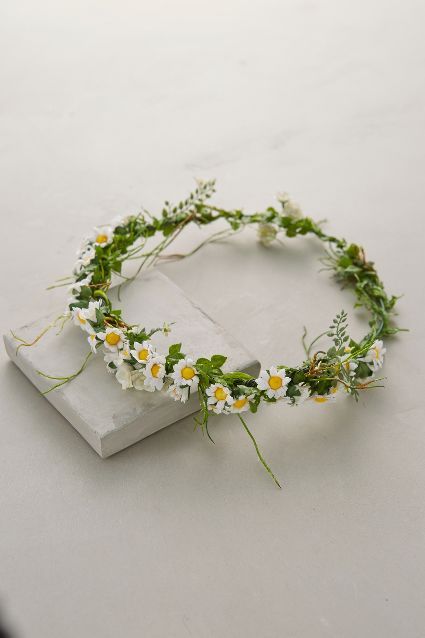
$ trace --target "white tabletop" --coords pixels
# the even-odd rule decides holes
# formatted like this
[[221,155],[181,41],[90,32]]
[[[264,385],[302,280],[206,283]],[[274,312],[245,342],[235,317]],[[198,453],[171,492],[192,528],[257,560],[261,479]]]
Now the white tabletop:
[[[386,388],[362,395],[358,405],[345,398],[333,406],[267,407],[248,420],[268,461],[285,486],[280,492],[263,470],[237,418],[216,418],[211,426],[216,446],[194,431],[191,417],[105,461],[101,459],[1,353],[0,612],[17,636],[36,638],[103,637],[290,638],[420,638],[424,628],[424,311],[423,260],[424,216],[424,7],[417,2],[349,1],[302,2],[217,0],[213,2],[57,1],[3,3],[0,19],[0,148],[2,249],[1,332],[47,313],[61,302],[63,292],[43,290],[54,278],[68,274],[79,241],[93,225],[144,206],[156,212],[164,199],[178,200],[192,188],[194,176],[218,178],[218,203],[254,210],[272,203],[277,190],[288,190],[315,219],[327,218],[330,231],[363,244],[391,293],[401,294],[398,322],[412,331],[387,341]],[[312,240],[288,240],[267,250],[250,233],[161,268],[244,343],[264,364],[300,362],[302,325],[314,334],[324,329],[341,306],[348,310],[355,335],[367,330],[364,318],[352,310],[352,297],[319,271],[320,247]],[[196,245],[201,234],[195,227],[179,242],[182,248]]]

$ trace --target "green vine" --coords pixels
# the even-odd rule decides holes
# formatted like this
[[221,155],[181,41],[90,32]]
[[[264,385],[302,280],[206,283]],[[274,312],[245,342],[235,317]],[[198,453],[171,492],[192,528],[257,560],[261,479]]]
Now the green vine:
[[[197,390],[202,415],[195,421],[212,441],[208,428],[209,417],[214,413],[236,413],[254,444],[258,457],[275,482],[280,485],[259,451],[257,443],[241,415],[245,411],[256,412],[261,403],[274,403],[280,400],[289,405],[298,405],[308,399],[321,403],[333,401],[339,387],[357,399],[360,391],[380,386],[373,375],[382,365],[385,350],[382,339],[399,331],[392,321],[397,296],[388,296],[373,263],[367,259],[361,246],[327,234],[320,224],[303,215],[297,205],[286,196],[280,197],[280,206],[249,214],[240,209],[224,209],[209,203],[216,187],[214,181],[199,182],[196,188],[187,198],[176,205],[166,202],[159,216],[153,216],[147,211],[115,221],[111,226],[98,228],[83,244],[71,278],[59,281],[56,285],[68,285],[70,292],[65,317],[69,317],[87,333],[91,351],[79,371],[67,377],[43,375],[58,381],[49,391],[74,378],[84,369],[90,354],[102,349],[107,366],[124,388],[152,391],[166,389],[174,399],[184,401]],[[194,223],[202,227],[220,220],[225,221],[228,227],[215,233],[187,255],[193,254],[208,242],[218,241],[251,226],[257,227],[260,241],[266,246],[283,235],[289,238],[312,235],[325,244],[324,268],[333,273],[337,281],[354,290],[357,307],[364,307],[370,315],[369,332],[357,343],[348,334],[347,314],[344,310],[337,314],[330,328],[307,345],[304,330],[303,341],[306,357],[298,367],[278,365],[262,371],[258,378],[239,371],[225,371],[226,356],[218,354],[210,358],[200,357],[194,362],[183,352],[181,344],[172,344],[165,355],[158,353],[151,342],[152,335],[160,330],[169,331],[169,327],[148,329],[130,324],[123,319],[121,309],[114,308],[108,293],[114,275],[121,279],[120,288],[129,284],[141,271],[154,266],[160,259],[181,258],[186,256],[163,253],[188,225]],[[122,272],[124,262],[137,259],[140,263],[134,277],[126,277]],[[327,333],[333,344],[325,351],[313,351],[313,345]],[[147,240],[160,235],[160,240],[153,248],[147,249]],[[22,341],[18,347],[32,344]]]

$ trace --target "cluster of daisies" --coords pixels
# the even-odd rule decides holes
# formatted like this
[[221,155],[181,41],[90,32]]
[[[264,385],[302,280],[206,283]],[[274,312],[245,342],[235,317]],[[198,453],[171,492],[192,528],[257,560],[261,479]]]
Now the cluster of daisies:
[[[177,360],[171,354],[176,345],[170,347],[169,355],[165,356],[157,351],[148,334],[137,327],[126,329],[106,325],[102,320],[104,307],[103,300],[88,302],[87,307],[72,307],[71,314],[74,324],[80,327],[87,335],[87,340],[93,352],[102,351],[108,371],[114,374],[123,389],[145,390],[149,392],[164,391],[176,401],[186,402],[192,394],[199,390],[201,365],[181,353],[178,346]],[[297,406],[309,400],[320,404],[334,402],[337,396],[338,384],[332,385],[327,393],[318,394],[305,382],[295,383],[285,368],[271,367],[261,371],[259,376],[248,385],[227,383],[224,374],[212,375],[208,384],[204,384],[202,389],[207,409],[216,414],[242,413],[257,405],[262,400],[269,403],[280,401],[288,405]],[[364,356],[356,360],[350,357],[351,348],[347,346],[340,362],[348,378],[355,379],[360,362],[366,365],[371,374],[382,368],[385,351],[382,340],[376,340]],[[87,276],[71,285],[71,294],[78,294],[83,286],[88,286],[91,278]]]
[[124,226],[131,218],[131,216],[123,217],[119,216],[114,218],[110,225],[98,227],[95,227],[90,235],[85,238],[77,252],[77,259],[72,272],[77,276],[84,272],[89,265],[95,260],[96,254],[96,247],[104,248],[113,242],[115,230],[120,226]]
[[[361,346],[350,341],[338,316],[339,333],[332,334],[336,346],[313,362],[318,366],[312,371],[310,359],[298,368],[274,367],[261,370],[257,379],[241,373],[223,373],[221,366],[225,360],[221,355],[195,361],[180,351],[180,344],[171,345],[167,356],[158,352],[151,339],[156,330],[148,332],[136,326],[129,326],[120,320],[120,311],[113,311],[105,291],[109,287],[111,272],[117,272],[117,263],[123,261],[136,240],[161,232],[168,236],[170,228],[179,227],[187,214],[185,207],[194,203],[190,198],[177,207],[163,210],[162,218],[146,220],[143,215],[115,218],[110,225],[98,227],[84,240],[78,251],[67,301],[67,314],[84,331],[92,353],[102,352],[108,371],[112,373],[123,389],[167,392],[175,401],[186,402],[197,391],[202,409],[218,414],[240,413],[249,410],[255,412],[260,402],[273,403],[279,402],[296,407],[308,400],[321,404],[335,402],[340,386],[357,396],[357,388],[368,385],[374,374],[382,367],[385,351],[382,340],[366,337]],[[309,232],[322,233],[308,218],[303,218],[299,207],[284,194],[279,197],[284,213],[283,217],[272,209],[248,218],[235,211],[234,228],[240,223],[257,223],[260,242],[267,246],[274,240],[280,227],[276,220],[286,229],[288,237]],[[207,211],[204,224],[215,220]]]

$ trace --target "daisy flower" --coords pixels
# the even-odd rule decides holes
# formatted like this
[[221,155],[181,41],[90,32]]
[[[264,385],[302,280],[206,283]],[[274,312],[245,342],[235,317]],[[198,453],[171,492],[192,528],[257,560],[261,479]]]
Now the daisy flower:
[[231,396],[229,388],[221,384],[217,383],[213,384],[206,389],[206,393],[209,397],[207,401],[208,408],[217,414],[223,412],[228,405],[231,399]]
[[128,341],[124,341],[122,346],[121,349],[114,353],[114,362],[117,367],[121,365],[123,362],[127,362],[132,359],[131,358],[130,350]]
[[299,218],[303,216],[302,210],[299,205],[290,198],[286,192],[278,194],[277,199],[281,204],[284,210],[284,214],[295,218]]
[[384,356],[386,352],[386,348],[383,347],[383,340],[376,340],[372,345],[365,357],[361,358],[360,361],[365,361],[374,372],[381,368],[384,360]]
[[123,343],[122,348],[119,353],[119,355],[120,359],[125,360],[130,360],[131,358],[131,353],[129,343],[126,339]]
[[77,260],[73,268],[73,274],[77,276],[84,270],[85,266],[81,260]]
[[358,366],[358,362],[357,362],[353,360],[347,360],[342,362],[342,365],[347,373],[350,377],[354,377],[356,373],[357,372],[355,372]]
[[147,341],[143,341],[142,343],[134,342],[133,350],[130,350],[130,354],[140,363],[145,364],[156,354],[151,344]]
[[88,328],[85,330],[89,333],[88,334],[87,340],[94,355],[97,351],[96,347],[98,342],[97,343],[97,338],[96,333],[89,323]]
[[312,395],[311,400],[312,400],[317,403],[321,404],[326,403],[333,403],[336,401],[336,397],[338,390],[338,386],[333,386],[330,390],[329,394],[321,395]]
[[74,307],[71,311],[71,315],[73,323],[78,326],[82,328],[84,330],[86,329],[87,319],[85,315],[85,309]]
[[87,308],[73,308],[71,313],[74,324],[80,327],[84,330],[89,331],[91,328],[89,321],[96,321],[96,309],[98,309],[100,305],[100,301],[90,301]]
[[126,363],[122,363],[118,368],[115,375],[123,390],[133,387],[132,378],[132,367]]
[[75,294],[80,292],[82,287],[90,285],[92,279],[93,273],[89,273],[87,276],[82,279],[78,281],[75,281],[67,287],[68,291]]
[[95,256],[95,251],[93,246],[88,246],[80,255],[75,264],[73,269],[73,273],[77,276],[81,274],[84,269],[89,265]]
[[103,247],[111,243],[113,239],[114,232],[113,228],[109,226],[99,227],[94,228],[92,237],[91,238],[95,246],[99,246]]
[[177,364],[173,367],[173,371],[170,376],[173,380],[175,385],[185,386],[189,386],[192,391],[196,391],[198,387],[199,379],[194,363],[192,359],[186,357],[186,358],[179,360]]
[[230,397],[228,402],[230,406],[229,408],[229,412],[234,413],[240,413],[249,410],[249,401],[252,395],[246,396],[248,395],[241,395],[237,397]]
[[88,266],[92,260],[95,256],[95,250],[93,246],[89,245],[82,251],[79,257],[80,258],[77,260],[81,262],[83,266]]
[[124,344],[124,334],[120,329],[108,327],[105,332],[98,332],[97,334],[98,338],[102,340],[106,348],[113,352],[118,352],[118,350],[122,348]]
[[287,384],[291,381],[290,377],[287,377],[283,368],[279,370],[275,367],[272,367],[268,370],[262,370],[259,377],[256,379],[257,387],[261,390],[265,391],[268,398],[273,398],[277,399],[285,396],[287,389]]
[[147,362],[145,370],[144,370],[146,378],[145,382],[145,386],[150,387],[157,390],[161,390],[164,384],[165,368],[165,357],[157,355],[153,357]]
[[258,239],[263,246],[267,247],[276,239],[277,233],[277,229],[272,224],[268,223],[259,223],[257,230],[257,235]]
[[108,371],[110,372],[114,372],[114,370],[110,368],[109,364],[114,364],[117,368],[118,366],[118,359],[119,355],[118,352],[106,352],[104,355],[104,360],[107,365]]
[[189,387],[187,386],[182,387],[178,385],[173,384],[168,388],[167,393],[176,401],[180,401],[184,403],[188,400],[189,396]]

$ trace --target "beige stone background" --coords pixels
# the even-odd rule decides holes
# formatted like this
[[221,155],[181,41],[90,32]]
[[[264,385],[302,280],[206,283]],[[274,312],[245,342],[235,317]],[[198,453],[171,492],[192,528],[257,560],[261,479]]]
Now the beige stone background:
[[[195,2],[132,1],[4,2],[0,6],[0,100],[1,332],[62,305],[62,292],[44,292],[51,279],[68,273],[80,238],[95,224],[144,206],[157,212],[163,200],[183,198],[193,185],[193,176],[218,178],[217,202],[253,210],[270,204],[278,190],[288,190],[315,219],[327,218],[331,231],[363,244],[391,293],[406,294],[399,302],[399,323],[411,331],[387,342],[386,387],[362,396],[358,406],[345,399],[333,406],[307,406],[304,411],[270,407],[249,420],[263,451],[285,488],[279,492],[263,471],[237,418],[217,418],[212,425],[215,447],[202,438],[189,418],[103,462],[1,353],[0,609],[16,636],[36,638],[100,637],[293,638],[422,638],[425,634],[424,589],[424,265],[424,5],[416,1],[274,0]],[[241,340],[264,364],[299,362],[302,357],[300,334],[305,323],[313,335],[324,329],[341,306],[349,310],[354,335],[365,330],[365,318],[352,310],[352,297],[319,271],[320,246],[309,240],[288,240],[265,251],[249,231],[226,244],[211,246],[189,260],[161,267],[168,275]],[[194,246],[203,234],[194,228],[179,242],[182,249]]]

